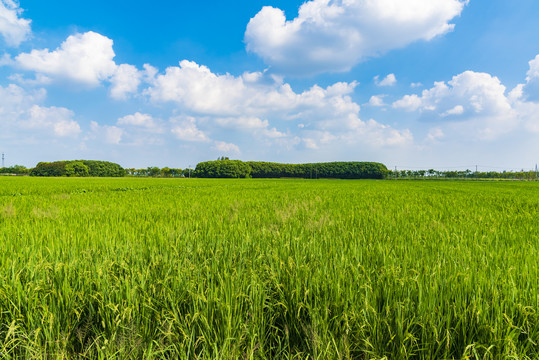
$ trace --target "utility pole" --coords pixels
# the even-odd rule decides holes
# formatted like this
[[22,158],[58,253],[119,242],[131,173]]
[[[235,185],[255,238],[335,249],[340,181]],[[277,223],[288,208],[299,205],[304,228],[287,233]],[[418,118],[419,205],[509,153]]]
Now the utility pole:
[[189,178],[191,178],[191,165],[189,165]]
[[5,162],[4,164],[5,160],[5,155],[6,154],[2,153],[2,168],[6,167],[5,166]]
[[538,166],[536,163],[535,167],[536,179],[538,179],[539,177]]

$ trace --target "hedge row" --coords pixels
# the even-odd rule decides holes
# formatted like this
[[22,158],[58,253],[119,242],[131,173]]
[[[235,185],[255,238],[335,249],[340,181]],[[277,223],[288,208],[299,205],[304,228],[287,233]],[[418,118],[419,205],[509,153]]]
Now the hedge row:
[[202,178],[244,178],[248,177],[257,178],[328,178],[351,179],[384,179],[388,171],[385,165],[380,163],[368,162],[341,162],[319,163],[297,164],[286,164],[266,162],[244,162],[237,160],[218,160],[203,162],[198,164],[195,170],[195,176]]
[[54,177],[63,176],[67,176],[82,177],[86,176],[97,177],[120,177],[125,176],[126,172],[119,164],[104,161],[82,160],[75,160],[71,161],[40,162],[30,172],[30,176],[50,176]]

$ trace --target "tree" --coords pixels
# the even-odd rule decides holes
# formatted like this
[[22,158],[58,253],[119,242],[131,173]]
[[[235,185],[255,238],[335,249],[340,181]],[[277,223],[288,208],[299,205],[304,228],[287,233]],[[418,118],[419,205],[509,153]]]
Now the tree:
[[169,167],[165,167],[163,168],[162,168],[160,172],[161,174],[161,176],[166,177],[170,177],[172,174],[172,169],[168,168]]
[[85,177],[89,176],[89,170],[87,166],[83,163],[78,161],[74,162],[72,162],[68,163],[65,167],[65,172],[66,176],[71,177]]
[[147,170],[147,175],[150,176],[158,176],[160,173],[160,168],[158,167],[148,167]]

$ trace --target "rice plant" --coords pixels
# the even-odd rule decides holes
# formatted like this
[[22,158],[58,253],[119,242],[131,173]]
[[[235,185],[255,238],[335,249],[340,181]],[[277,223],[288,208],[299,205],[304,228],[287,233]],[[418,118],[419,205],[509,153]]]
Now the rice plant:
[[539,359],[539,183],[346,181],[328,180],[231,180],[119,178],[0,178],[0,359],[355,359]]

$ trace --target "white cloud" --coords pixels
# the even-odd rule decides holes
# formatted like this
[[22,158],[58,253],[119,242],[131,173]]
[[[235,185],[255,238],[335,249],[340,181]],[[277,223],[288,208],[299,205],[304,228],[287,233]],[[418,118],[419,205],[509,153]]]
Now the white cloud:
[[211,141],[207,135],[197,127],[196,119],[192,117],[185,117],[181,118],[171,119],[171,120],[174,125],[170,131],[180,140],[192,142],[207,142]]
[[420,108],[422,104],[422,100],[418,95],[412,94],[413,95],[408,95],[402,96],[404,97],[399,100],[398,100],[393,103],[393,107],[399,109],[403,109],[409,111],[414,111]]
[[365,122],[357,122],[356,127],[352,128],[349,132],[342,136],[343,139],[353,143],[359,138],[371,145],[375,147],[394,146],[407,146],[413,144],[413,134],[408,130],[399,130],[395,129],[390,126],[379,123],[372,119]]
[[[342,82],[323,88],[315,85],[301,93],[294,92],[289,84],[283,83],[281,79],[258,73],[247,73],[237,77],[229,74],[220,75],[212,73],[209,68],[187,61],[181,61],[179,67],[170,67],[162,74],[155,76],[152,85],[143,92],[154,102],[172,102],[178,105],[176,111],[183,114],[191,119],[174,128],[173,132],[182,140],[207,141],[217,127],[236,131],[249,132],[256,139],[283,144],[284,140],[291,144],[297,144],[297,140],[291,141],[294,136],[287,130],[290,122],[301,132],[318,131],[322,133],[331,132],[333,137],[325,137],[327,143],[331,139],[336,142],[343,135],[351,130],[361,129],[355,132],[356,138],[349,141],[361,144],[371,140],[371,131],[377,133],[372,139],[379,139],[378,134],[385,133],[390,138],[401,132],[388,126],[372,126],[359,119],[360,106],[351,99],[350,95],[358,84],[357,82],[346,83]],[[201,130],[197,127],[196,119],[204,119],[205,129]],[[376,142],[380,145],[388,145],[393,143],[385,140]],[[405,138],[409,139],[408,134],[403,133]],[[305,125],[298,128],[297,123]],[[319,135],[314,137],[320,140]]]
[[61,107],[46,107],[38,105],[46,98],[46,92],[43,88],[30,92],[26,91],[13,83],[5,87],[0,86],[0,124],[4,127],[11,129],[7,132],[14,136],[20,136],[20,131],[43,134],[44,130],[47,135],[51,135],[59,137],[77,136],[81,131],[79,124],[73,119],[74,114],[71,110]]
[[529,69],[527,73],[526,84],[522,85],[522,94],[526,99],[530,101],[539,102],[539,54],[534,59],[529,62]]
[[383,98],[387,95],[372,95],[369,101],[369,105],[371,106],[378,107],[386,106],[386,105],[383,100]]
[[381,54],[392,49],[400,48],[418,40],[428,40],[451,31],[455,25],[448,23],[461,13],[468,0],[312,0],[306,2],[300,7],[298,17],[288,22],[283,11],[277,8],[266,6],[249,22],[245,34],[246,49],[257,54],[276,71],[280,73],[299,75],[347,71],[363,59]]
[[529,62],[530,69],[528,70],[527,75],[527,81],[529,81],[532,79],[539,78],[539,55],[537,55],[534,59]]
[[296,100],[296,96],[287,84],[280,86],[275,82],[272,87],[259,82],[255,82],[258,77],[251,74],[245,74],[237,78],[229,74],[221,75],[214,74],[206,67],[187,60],[182,60],[179,67],[171,67],[167,68],[164,75],[158,75],[150,88],[145,91],[153,101],[159,102],[174,101],[190,111],[201,114],[247,116],[267,110],[274,106],[281,107],[293,106]]
[[36,103],[41,102],[46,98],[46,91],[43,89],[39,89],[29,93],[19,86],[14,84],[10,84],[5,87],[0,86],[0,114],[5,114],[9,112],[13,112],[16,113],[24,111],[25,108],[29,108]]
[[123,133],[122,129],[115,126],[104,126],[105,130],[105,139],[107,143],[112,144],[119,144],[122,138]]
[[28,120],[22,122],[23,127],[38,130],[45,129],[52,130],[55,136],[65,137],[78,135],[81,131],[79,124],[73,120],[74,113],[69,109],[58,107],[42,107],[34,104],[29,110],[29,115]]
[[283,138],[288,136],[287,134],[277,130],[274,126],[273,128],[267,128],[263,130],[263,133],[266,137],[275,139],[279,138]]
[[0,58],[0,67],[3,66],[9,65],[13,65],[14,63],[13,59],[11,58],[10,54],[6,53],[4,53]]
[[392,86],[396,84],[397,80],[394,74],[392,73],[390,74],[388,74],[385,78],[380,81],[379,78],[379,76],[375,76],[375,78],[374,79],[377,86]]
[[515,102],[514,106],[517,111],[519,115],[519,118],[522,122],[526,131],[536,134],[539,134],[539,103],[534,102],[522,101],[521,100]]
[[0,0],[0,33],[8,46],[17,46],[28,38],[31,32],[30,25],[31,21],[20,17],[22,10],[19,6],[19,4],[12,0]]
[[520,120],[524,125],[527,131],[534,133],[539,133],[539,54],[535,58],[530,61],[525,84],[519,84],[510,92],[508,97],[518,114]]
[[36,75],[34,79],[25,78],[22,74],[16,73],[14,73],[7,77],[10,80],[22,85],[38,86],[50,84],[52,81],[50,78],[42,74],[36,74]]
[[150,128],[155,128],[156,124],[152,116],[148,114],[143,114],[136,112],[135,114],[129,115],[123,117],[118,119],[117,124],[120,125],[129,125]]
[[516,111],[512,107],[510,100],[505,94],[506,89],[497,78],[485,73],[479,73],[467,71],[454,77],[448,82],[436,82],[432,88],[423,91],[421,95],[407,95],[393,103],[393,107],[411,111],[421,111],[423,119],[431,121],[442,120],[453,122],[450,127],[464,135],[472,135],[482,139],[492,140],[514,129],[518,123]]
[[254,134],[260,134],[268,138],[281,138],[286,136],[286,134],[277,130],[275,127],[271,128],[270,129],[268,120],[263,120],[256,117],[243,117],[218,118],[215,119],[215,123],[225,128],[230,129],[234,129],[239,131],[243,131],[250,132]]
[[267,128],[269,124],[267,120],[262,120],[256,117],[230,117],[228,118],[216,118],[216,123],[222,126],[229,128],[234,128],[240,130],[258,130]]
[[49,52],[49,49],[37,50],[33,50],[29,53],[23,53],[17,56],[16,60],[20,67],[55,77],[70,79],[93,86],[97,86],[101,81],[105,80],[114,75],[117,67],[113,59],[115,55],[112,47],[114,41],[104,36],[91,31],[86,33],[69,36],[61,45],[58,49]]
[[115,99],[126,99],[132,94],[136,93],[143,77],[151,76],[153,69],[150,65],[145,65],[145,71],[141,72],[135,66],[127,64],[117,65],[114,60],[115,54],[113,48],[113,41],[107,37],[97,33],[91,31],[81,34],[70,35],[56,50],[50,51],[49,49],[33,50],[29,53],[21,53],[15,59],[15,63],[22,69],[33,71],[37,73],[35,82],[49,83],[51,79],[72,81],[92,87],[96,87],[104,82],[110,82],[110,96]]
[[158,75],[152,85],[145,92],[153,102],[164,102],[171,101],[177,103],[183,109],[197,114],[233,117],[243,117],[247,119],[265,114],[278,112],[291,113],[314,108],[322,108],[330,106],[345,111],[359,111],[359,105],[355,104],[348,96],[357,87],[357,82],[347,83],[337,83],[324,89],[316,85],[300,94],[294,92],[288,84],[283,84],[268,78],[252,77],[250,73],[237,77],[228,74],[222,75],[213,74],[208,68],[189,61],[180,61],[180,67],[168,67],[163,75]]
[[434,128],[430,129],[427,135],[427,140],[431,142],[437,142],[441,139],[445,137],[445,135],[442,129],[438,127],[436,128]]
[[126,64],[122,64],[117,66],[115,71],[110,80],[112,85],[110,92],[112,98],[119,99],[126,99],[130,93],[131,94],[136,93],[139,86],[141,82],[142,75],[135,66]]
[[454,108],[450,109],[440,115],[443,117],[454,115],[462,115],[464,112],[464,107],[460,105],[456,105]]
[[214,148],[217,150],[225,153],[229,153],[240,154],[241,152],[238,146],[232,143],[228,143],[221,141],[216,141],[214,144]]
[[304,144],[307,149],[311,149],[313,150],[318,149],[318,146],[315,140],[310,138],[304,138],[302,140]]
[[106,143],[116,145],[120,143],[124,134],[124,130],[116,126],[103,125],[103,126],[99,125],[96,121],[91,121],[90,125],[91,131],[96,138],[101,139]]

